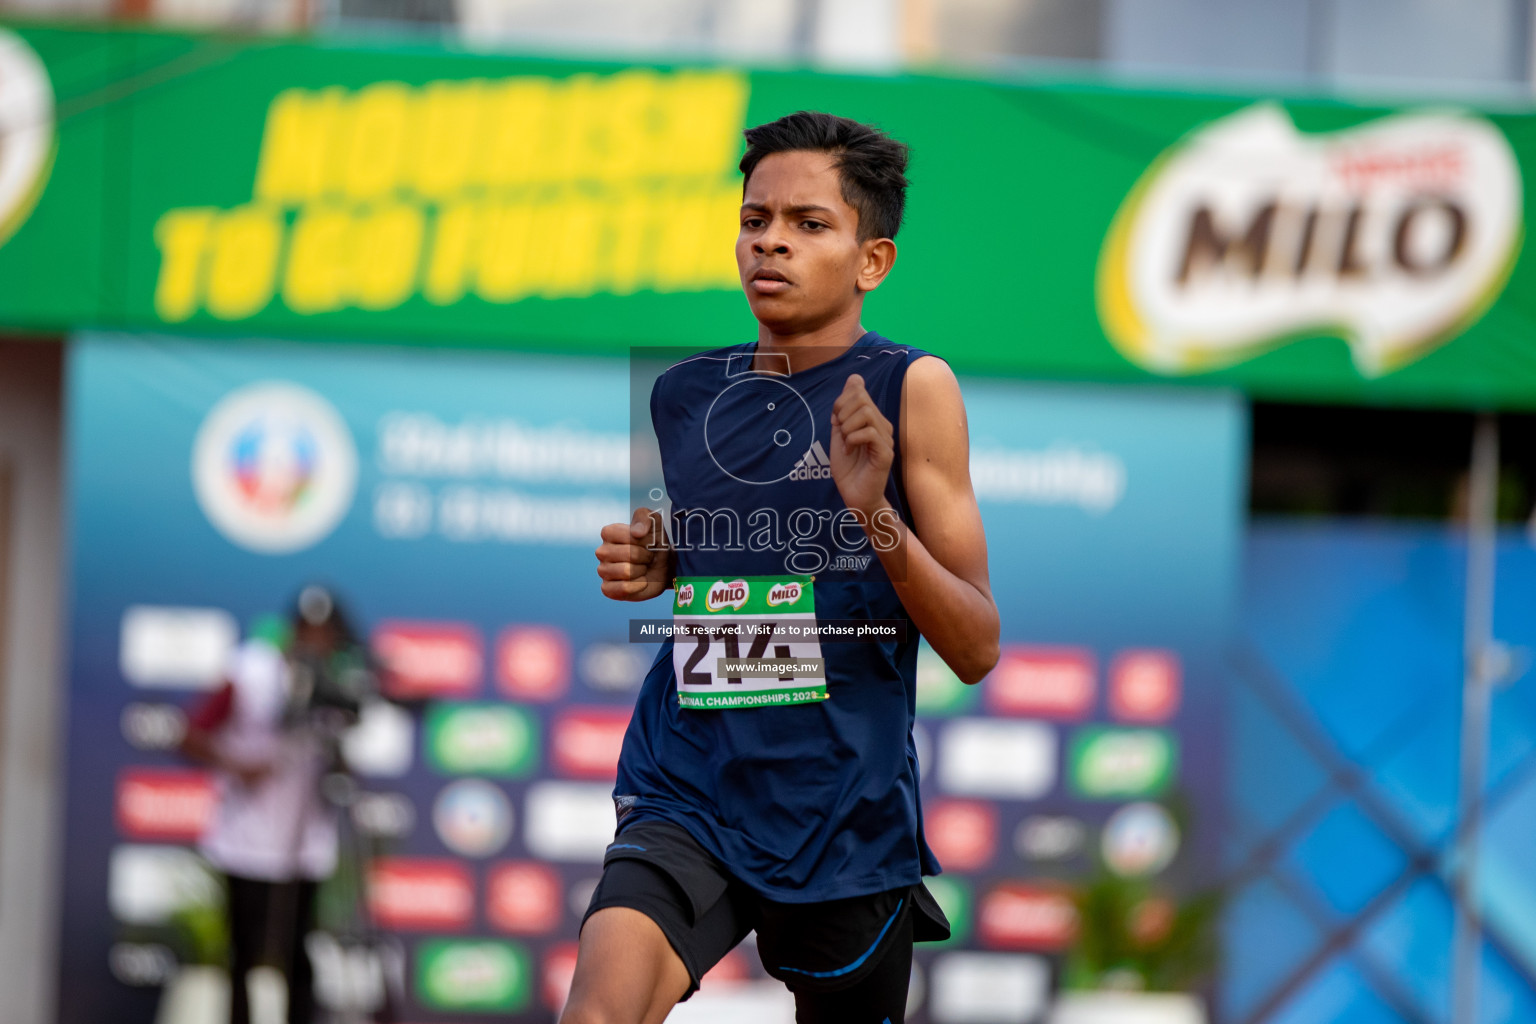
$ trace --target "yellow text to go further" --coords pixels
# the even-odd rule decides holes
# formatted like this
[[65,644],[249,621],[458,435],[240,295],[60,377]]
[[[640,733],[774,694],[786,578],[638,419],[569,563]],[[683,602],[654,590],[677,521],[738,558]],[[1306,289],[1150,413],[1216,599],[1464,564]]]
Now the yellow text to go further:
[[155,227],[161,262],[155,293],[155,311],[164,322],[181,322],[202,311],[222,320],[242,320],[264,311],[275,299],[294,313],[309,315],[354,308],[373,311],[392,310],[417,294],[436,306],[452,305],[470,296],[498,305],[531,297],[556,298],[642,291],[675,292],[737,288],[733,249],[740,198],[737,184],[711,188],[671,189],[631,188],[604,196],[575,191],[518,199],[463,199],[439,206],[395,201],[364,205],[321,202],[290,211],[259,202],[231,209],[191,208],[168,211]]

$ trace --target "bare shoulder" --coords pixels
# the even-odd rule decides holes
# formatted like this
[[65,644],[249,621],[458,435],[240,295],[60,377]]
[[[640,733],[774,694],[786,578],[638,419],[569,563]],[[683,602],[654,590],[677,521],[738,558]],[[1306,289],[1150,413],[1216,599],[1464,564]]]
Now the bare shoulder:
[[950,395],[958,398],[960,394],[959,383],[952,369],[946,361],[936,356],[924,355],[913,361],[906,371],[905,386],[907,397],[932,399]]
[[902,444],[909,460],[935,461],[962,454],[967,446],[967,429],[965,409],[958,380],[948,363],[938,357],[924,356],[914,361],[907,371],[904,384],[902,408]]

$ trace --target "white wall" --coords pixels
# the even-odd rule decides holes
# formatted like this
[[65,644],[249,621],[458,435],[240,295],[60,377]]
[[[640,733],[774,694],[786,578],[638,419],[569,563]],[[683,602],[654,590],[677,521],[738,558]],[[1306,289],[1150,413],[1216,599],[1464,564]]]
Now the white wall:
[[61,415],[62,345],[55,342],[0,341],[0,453],[12,468],[12,526],[8,578],[0,581],[7,598],[5,664],[0,666],[0,718],[5,733],[0,738],[0,1017],[8,1024],[51,1024],[54,1018],[59,881],[57,873],[62,791],[58,758],[63,693],[61,647]]
[[1531,0],[1107,0],[1102,56],[1111,64],[1128,70],[1280,82],[1308,80],[1349,89],[1374,85],[1425,91],[1463,86],[1515,84],[1526,79],[1531,27]]

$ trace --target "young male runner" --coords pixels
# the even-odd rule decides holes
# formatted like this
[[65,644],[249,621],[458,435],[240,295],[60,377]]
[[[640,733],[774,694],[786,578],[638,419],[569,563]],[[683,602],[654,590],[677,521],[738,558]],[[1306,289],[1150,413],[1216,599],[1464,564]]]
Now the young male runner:
[[[901,1024],[914,942],[947,937],[948,925],[920,878],[940,869],[923,839],[913,727],[918,632],[967,684],[979,681],[998,659],[999,622],[989,586],[984,535],[969,477],[965,410],[955,377],[945,362],[863,330],[862,299],[890,273],[904,205],[907,147],[873,128],[828,114],[801,112],[748,131],[737,261],[747,299],[760,325],[757,342],[680,361],[657,378],[651,406],[671,508],[670,543],[657,512],[640,507],[630,523],[605,526],[597,553],[604,596],[641,602],[673,589],[675,622],[696,631],[667,642],[645,680],[623,746],[615,794],[620,826],[583,924],[565,1024],[656,1024],[695,990],[702,975],[755,928],[763,967],[793,990],[799,1022]],[[806,641],[794,628],[815,621],[895,621],[905,626],[905,638],[858,642]],[[737,674],[741,657],[796,659],[757,678]]]

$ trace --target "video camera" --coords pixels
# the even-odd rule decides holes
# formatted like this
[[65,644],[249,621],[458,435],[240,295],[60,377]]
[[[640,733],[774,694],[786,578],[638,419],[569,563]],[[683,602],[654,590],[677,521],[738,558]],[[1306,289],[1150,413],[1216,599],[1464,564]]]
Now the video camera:
[[318,712],[340,712],[350,720],[355,720],[364,704],[378,694],[378,682],[365,650],[357,645],[326,655],[299,653],[291,656],[292,687],[289,713],[296,718],[310,717]]
[[[291,723],[320,724],[338,732],[356,722],[363,706],[379,694],[379,681],[367,649],[358,641],[330,591],[317,585],[309,585],[301,592],[295,605],[294,623],[296,638],[289,653],[291,684],[288,718]],[[311,638],[309,642],[300,642],[303,632]]]

